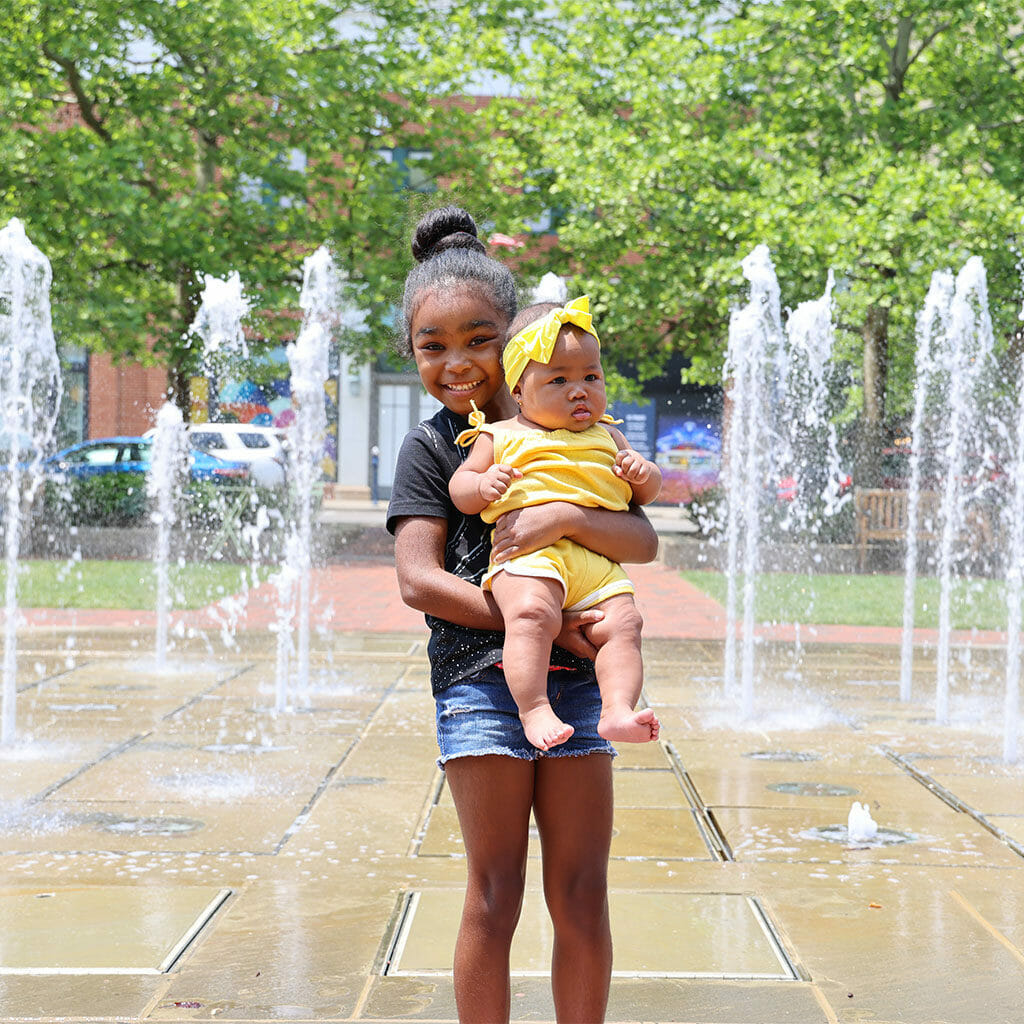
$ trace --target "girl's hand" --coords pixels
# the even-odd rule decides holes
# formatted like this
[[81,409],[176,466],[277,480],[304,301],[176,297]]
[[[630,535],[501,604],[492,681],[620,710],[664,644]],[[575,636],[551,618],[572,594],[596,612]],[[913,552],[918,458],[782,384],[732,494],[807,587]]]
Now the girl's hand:
[[554,543],[566,535],[566,522],[580,511],[578,506],[565,502],[550,502],[511,511],[504,514],[496,521],[492,541],[492,557],[495,562],[501,562],[518,555],[530,553]]
[[651,478],[652,468],[652,463],[634,450],[630,449],[621,449],[616,453],[614,473],[629,483],[639,485],[646,483]]
[[505,464],[495,464],[479,475],[478,484],[480,498],[489,504],[502,496],[507,490],[513,480],[521,478],[523,475],[521,471]]
[[563,612],[562,629],[553,642],[573,654],[592,661],[596,655],[597,649],[587,636],[586,629],[604,618],[604,612],[597,609],[591,609],[580,612]]

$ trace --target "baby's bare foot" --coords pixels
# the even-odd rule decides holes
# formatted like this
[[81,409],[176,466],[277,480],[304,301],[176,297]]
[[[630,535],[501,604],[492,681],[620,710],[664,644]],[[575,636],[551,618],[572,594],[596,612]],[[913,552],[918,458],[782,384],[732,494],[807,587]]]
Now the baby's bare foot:
[[646,708],[637,711],[627,708],[621,709],[607,709],[603,711],[597,729],[599,735],[611,742],[622,742],[641,743],[657,740],[660,733],[660,723],[652,709]]
[[520,717],[527,739],[536,747],[545,751],[564,742],[574,733],[574,728],[558,718],[548,704],[521,713]]

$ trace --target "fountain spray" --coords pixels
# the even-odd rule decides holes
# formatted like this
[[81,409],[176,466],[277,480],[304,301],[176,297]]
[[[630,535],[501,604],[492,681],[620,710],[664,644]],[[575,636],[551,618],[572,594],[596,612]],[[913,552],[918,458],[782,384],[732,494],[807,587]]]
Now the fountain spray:
[[984,265],[979,257],[970,257],[957,276],[950,312],[947,356],[950,381],[946,443],[946,470],[942,493],[942,525],[938,558],[940,586],[939,631],[937,649],[936,722],[947,725],[949,718],[949,666],[951,631],[952,574],[956,543],[964,531],[968,494],[966,490],[965,441],[983,406],[982,394],[992,368],[993,334],[988,309],[987,286]]
[[904,703],[912,697],[913,639],[918,551],[917,535],[920,517],[921,471],[925,418],[930,399],[935,399],[937,361],[943,339],[948,329],[949,312],[954,290],[953,275],[947,270],[933,273],[924,306],[916,321],[916,377],[915,400],[911,426],[911,449],[909,459],[909,474],[903,610],[903,629],[901,640],[900,698]]
[[[842,486],[837,434],[829,412],[833,381],[830,363],[833,348],[832,297],[834,278],[830,270],[822,296],[798,305],[783,328],[778,284],[767,246],[760,245],[741,264],[750,285],[749,301],[731,315],[725,372],[729,408],[724,437],[726,505],[727,584],[724,674],[727,688],[738,694],[743,718],[753,715],[756,574],[759,569],[760,529],[765,516],[762,500],[776,500],[775,487],[786,477],[793,478],[792,494],[784,508],[777,503],[775,513],[782,511],[780,531],[794,538],[820,533],[823,517],[834,515],[849,499]],[[737,632],[738,580],[742,579],[742,625]],[[737,674],[737,639],[741,644]]]
[[177,500],[182,488],[187,468],[187,442],[181,409],[169,401],[158,411],[150,467],[146,477],[147,495],[153,507],[152,518],[157,528],[157,536],[154,559],[157,584],[155,657],[158,670],[166,668],[167,660],[169,612],[170,608],[169,573],[170,539],[177,517]]
[[[297,689],[304,691],[309,687],[310,602],[314,484],[319,477],[319,464],[327,424],[324,397],[324,384],[328,378],[331,330],[338,320],[339,277],[328,249],[322,246],[304,262],[300,305],[304,312],[303,324],[295,342],[287,347],[295,420],[290,431],[293,489],[296,505],[296,518],[286,550],[284,571],[296,585],[287,589],[288,595],[297,597]],[[286,704],[287,681],[279,677],[277,688],[278,711]],[[291,644],[283,623],[279,621],[278,645]],[[278,671],[287,661],[279,648]]]
[[23,512],[29,507],[41,477],[40,460],[52,441],[57,412],[61,377],[51,319],[49,295],[52,273],[48,259],[30,242],[20,221],[13,218],[0,233],[0,439],[9,452],[8,464],[0,469],[3,480],[3,526],[6,569],[2,709],[0,721],[0,744],[13,742],[16,730],[17,578]]

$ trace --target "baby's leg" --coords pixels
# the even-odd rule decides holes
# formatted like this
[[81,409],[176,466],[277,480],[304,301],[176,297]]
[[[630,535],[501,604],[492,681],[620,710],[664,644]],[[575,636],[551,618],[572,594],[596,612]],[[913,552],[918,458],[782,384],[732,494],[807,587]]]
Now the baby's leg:
[[604,612],[604,619],[588,628],[587,635],[599,650],[594,662],[602,701],[602,711],[598,727],[598,734],[612,742],[645,742],[658,739],[660,724],[652,709],[634,710],[641,693],[643,681],[641,634],[642,620],[631,595],[625,594],[612,597],[596,606]]
[[563,589],[558,581],[546,578],[521,576],[503,570],[491,580],[492,592],[504,618],[505,638],[503,653],[504,672],[511,693],[517,705],[526,736],[533,745],[544,750],[564,742],[573,734],[573,727],[561,721],[551,708],[547,694],[547,679],[552,643],[561,629]]

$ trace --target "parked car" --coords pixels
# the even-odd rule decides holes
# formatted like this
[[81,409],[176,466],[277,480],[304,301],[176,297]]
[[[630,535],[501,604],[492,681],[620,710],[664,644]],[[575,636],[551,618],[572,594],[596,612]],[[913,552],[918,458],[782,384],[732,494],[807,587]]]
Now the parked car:
[[[152,437],[121,436],[85,441],[65,449],[43,460],[44,471],[49,475],[66,479],[78,479],[116,473],[128,473],[145,474],[149,469],[153,443]],[[189,453],[190,474],[193,480],[206,480],[219,483],[244,483],[250,478],[249,465],[220,458],[192,447]]]
[[286,433],[277,428],[238,423],[202,423],[189,426],[188,433],[191,444],[201,451],[248,465],[253,481],[263,487],[280,487],[285,484],[287,473]]
[[9,471],[13,466],[26,471],[30,466],[35,456],[34,449],[34,439],[26,433],[20,433],[13,437],[8,432],[0,431],[0,471]]

